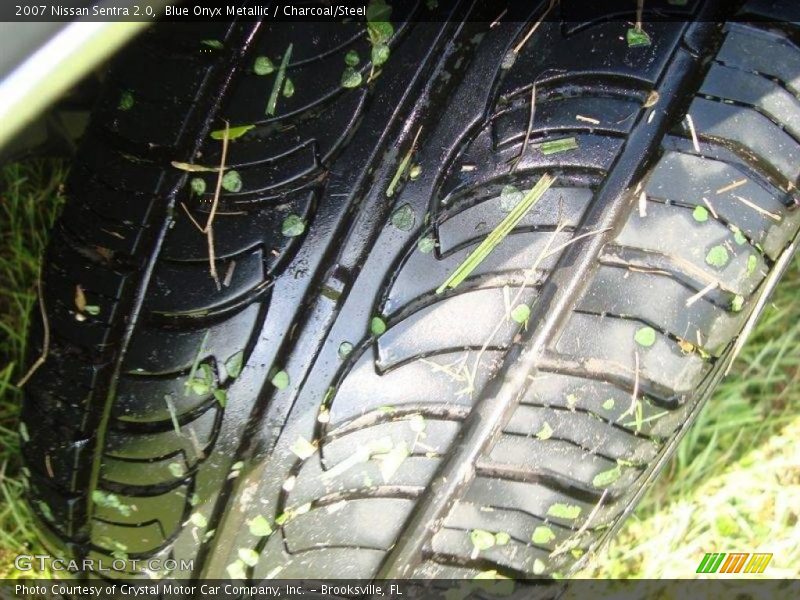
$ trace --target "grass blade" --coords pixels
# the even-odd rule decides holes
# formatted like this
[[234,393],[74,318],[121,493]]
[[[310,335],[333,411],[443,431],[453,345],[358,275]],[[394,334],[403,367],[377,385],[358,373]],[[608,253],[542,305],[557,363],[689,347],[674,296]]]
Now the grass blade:
[[474,270],[503,240],[516,226],[519,222],[550,187],[551,187],[556,178],[549,174],[544,174],[536,184],[519,202],[511,211],[495,228],[487,237],[437,289],[435,293],[439,294],[448,289],[453,289],[465,280]]
[[270,116],[274,116],[276,110],[277,100],[285,78],[286,70],[292,54],[293,44],[290,43],[285,52],[278,70],[269,99],[266,111],[266,114]]

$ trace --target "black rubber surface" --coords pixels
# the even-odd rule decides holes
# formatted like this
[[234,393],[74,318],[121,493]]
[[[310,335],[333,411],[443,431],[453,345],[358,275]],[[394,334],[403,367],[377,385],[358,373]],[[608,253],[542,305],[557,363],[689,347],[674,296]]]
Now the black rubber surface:
[[[411,12],[395,7],[389,61],[374,70],[364,23],[304,24],[157,25],[117,58],[68,182],[69,202],[52,238],[43,275],[50,339],[48,358],[26,387],[22,434],[32,502],[48,549],[72,556],[196,559],[194,572],[173,572],[173,576],[466,577],[493,570],[513,578],[567,573],[599,547],[642,493],[733,358],[737,342],[794,249],[800,168],[800,30],[786,23],[648,22],[649,47],[628,47],[625,22],[545,23],[513,53],[547,6],[532,5],[528,22],[486,22],[411,23]],[[554,185],[463,283],[440,294],[435,291],[545,173],[555,177]],[[208,239],[189,218],[204,226],[213,205],[216,172],[185,172],[171,162],[219,166],[223,144],[209,135],[227,122],[254,127],[230,143],[226,164],[240,178],[223,189],[212,225],[219,289],[209,272]],[[791,18],[791,4],[752,2],[740,13]],[[345,58],[359,55],[360,86],[342,87]],[[281,62],[292,49],[273,116],[265,113]],[[707,18],[724,21],[737,7],[725,2],[704,4]],[[39,320],[31,331],[32,361],[40,353],[44,330]],[[550,154],[547,142],[574,137],[572,148]],[[259,76],[252,67],[266,55],[275,71]],[[531,309],[526,323],[513,319],[522,303]],[[497,544],[473,543],[489,531]]]

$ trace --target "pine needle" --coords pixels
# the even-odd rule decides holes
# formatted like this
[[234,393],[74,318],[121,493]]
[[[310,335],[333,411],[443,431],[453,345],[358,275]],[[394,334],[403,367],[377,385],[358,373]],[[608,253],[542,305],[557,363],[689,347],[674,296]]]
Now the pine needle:
[[487,237],[461,264],[435,292],[439,294],[446,290],[455,288],[467,278],[480,264],[506,237],[533,206],[552,185],[556,178],[549,174],[544,174],[536,184],[495,228]]

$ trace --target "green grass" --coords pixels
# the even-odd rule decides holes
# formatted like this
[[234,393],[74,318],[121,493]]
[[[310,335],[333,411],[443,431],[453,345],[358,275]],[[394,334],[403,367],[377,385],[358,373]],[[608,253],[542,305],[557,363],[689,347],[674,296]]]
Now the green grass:
[[51,161],[9,165],[0,170],[0,495],[0,577],[13,577],[17,575],[12,568],[13,557],[36,546],[29,510],[22,500],[23,486],[21,479],[17,425],[21,394],[15,384],[24,373],[22,369],[29,315],[36,305],[36,285],[38,274],[39,259],[45,246],[47,234],[63,201],[60,189],[66,172],[62,164]]
[[[597,555],[593,566],[581,575],[599,577],[691,577],[705,552],[764,551],[776,554],[764,576],[797,576],[800,556],[800,376],[800,260],[795,260],[751,339],[740,356],[730,377],[726,379],[682,442],[675,455],[612,544]],[[21,377],[28,316],[36,307],[35,289],[40,255],[45,243],[45,236],[61,204],[60,184],[64,175],[63,166],[51,162],[7,166],[0,173],[0,401],[0,555],[0,577],[16,577],[11,565],[15,555],[35,547],[29,512],[23,503],[16,429],[20,392],[13,384]]]

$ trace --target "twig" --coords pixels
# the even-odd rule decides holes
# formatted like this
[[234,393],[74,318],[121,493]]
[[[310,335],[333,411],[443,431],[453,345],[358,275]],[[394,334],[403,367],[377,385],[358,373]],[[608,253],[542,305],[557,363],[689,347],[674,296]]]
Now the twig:
[[701,149],[699,144],[699,140],[696,131],[691,115],[687,113],[685,117],[689,128],[693,144],[694,150],[699,154],[701,153]]
[[710,202],[704,197],[702,197],[702,200],[705,205],[708,209],[714,218],[718,220],[719,218],[718,214]]
[[600,125],[601,121],[597,119],[590,117],[588,117],[578,114],[576,115],[575,116],[576,120],[588,123],[595,125]]
[[635,29],[641,32],[642,28],[642,21],[644,0],[637,0],[636,18]]
[[596,516],[603,504],[609,492],[609,489],[605,489],[597,503],[585,521],[572,538],[573,541],[567,540],[556,548],[554,550],[549,556],[552,558],[567,552],[571,550],[579,543],[581,535],[586,531],[593,520]]
[[551,0],[550,4],[539,20],[537,20],[528,32],[518,44],[513,48],[513,52],[516,56],[525,45],[541,24],[553,8],[558,4],[559,0]]
[[685,305],[687,307],[689,307],[699,300],[712,290],[718,287],[719,282],[713,281],[701,290],[686,300]]
[[758,206],[752,202],[738,195],[732,194],[733,197],[760,214],[769,218],[779,223],[782,220],[780,215],[773,213],[762,208]]
[[631,397],[631,405],[625,412],[620,415],[616,422],[618,422],[624,417],[628,415],[634,416],[638,400],[639,388],[640,383],[639,382],[640,361],[638,351],[634,351],[635,365],[635,374],[634,385]]
[[715,194],[719,195],[737,188],[741,186],[746,184],[748,180],[744,177],[743,179],[737,180],[716,190]]
[[35,362],[31,366],[25,375],[17,383],[17,388],[22,388],[32,376],[45,362],[49,354],[50,338],[50,331],[49,322],[46,309],[43,292],[41,267],[40,265],[39,274],[37,280],[37,285],[38,299],[43,325],[43,335],[42,352]]
[[194,225],[201,233],[205,233],[204,229],[193,216],[190,212],[185,203],[181,202],[181,206],[191,221]]
[[514,172],[521,161],[527,149],[534,120],[535,112],[536,90],[536,83],[534,82],[531,89],[531,94],[529,118],[523,145],[519,155],[516,158],[510,172]]
[[218,291],[221,290],[221,286],[216,268],[213,229],[213,222],[222,188],[223,176],[226,162],[229,138],[229,124],[226,120],[224,134],[222,140],[222,148],[220,164],[218,176],[211,210],[206,224],[203,230],[207,236],[209,259],[209,271],[211,276],[214,281]]
[[498,25],[507,12],[508,8],[505,8],[495,19],[490,25],[490,29],[492,29]]

